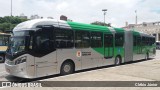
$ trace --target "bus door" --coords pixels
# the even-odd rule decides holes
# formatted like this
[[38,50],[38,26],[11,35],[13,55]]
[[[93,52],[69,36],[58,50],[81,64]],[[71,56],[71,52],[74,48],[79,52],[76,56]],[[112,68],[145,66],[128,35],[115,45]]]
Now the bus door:
[[107,59],[112,58],[114,53],[113,40],[113,35],[111,34],[104,34],[104,58]]
[[56,73],[57,65],[56,57],[55,42],[53,32],[54,28],[53,26],[49,27],[47,26],[43,26],[40,30],[36,31],[35,40],[35,58],[36,72],[36,76],[39,77],[46,75],[51,75]]

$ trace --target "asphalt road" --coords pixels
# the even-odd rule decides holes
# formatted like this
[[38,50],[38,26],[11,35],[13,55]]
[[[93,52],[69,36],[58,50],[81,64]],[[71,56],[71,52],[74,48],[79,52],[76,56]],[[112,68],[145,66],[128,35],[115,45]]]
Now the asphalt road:
[[[36,82],[43,81],[160,81],[160,50],[157,50],[157,53],[155,58],[150,60],[141,60],[137,62],[133,62],[128,64],[124,64],[119,66],[112,66],[100,68],[93,69],[81,71],[70,75],[63,76],[55,75],[42,78],[35,79],[31,80],[26,80],[19,78],[14,77],[9,75],[5,72],[4,65],[2,62],[0,65],[0,81],[14,81],[21,82],[25,81],[29,82],[36,81]],[[147,87],[48,87],[47,90],[68,90],[88,90],[92,89],[93,90],[122,90],[120,89],[127,90],[152,90],[160,90],[160,88],[156,87],[157,88]],[[42,88],[30,88],[31,90],[40,89]],[[16,88],[15,90],[17,90]]]

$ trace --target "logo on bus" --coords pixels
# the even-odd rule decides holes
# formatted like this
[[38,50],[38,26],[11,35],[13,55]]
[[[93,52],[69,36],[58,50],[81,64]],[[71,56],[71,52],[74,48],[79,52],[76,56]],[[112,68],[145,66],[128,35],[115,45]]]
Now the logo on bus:
[[77,51],[77,52],[76,56],[79,57],[81,57],[81,51]]

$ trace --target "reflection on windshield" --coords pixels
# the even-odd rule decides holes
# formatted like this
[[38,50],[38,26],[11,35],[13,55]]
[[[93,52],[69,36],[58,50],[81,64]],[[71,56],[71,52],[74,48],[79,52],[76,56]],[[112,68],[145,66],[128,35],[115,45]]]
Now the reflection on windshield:
[[11,53],[17,54],[15,53],[21,52],[25,50],[25,37],[12,37],[11,40],[10,47]]

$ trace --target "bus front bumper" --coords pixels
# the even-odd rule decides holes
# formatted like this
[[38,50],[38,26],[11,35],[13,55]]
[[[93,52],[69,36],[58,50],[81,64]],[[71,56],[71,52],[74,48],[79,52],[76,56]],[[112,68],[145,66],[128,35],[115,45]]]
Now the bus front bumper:
[[28,76],[26,72],[26,63],[22,63],[17,65],[10,65],[5,62],[5,68],[6,72],[7,72],[11,75],[18,77],[24,78],[28,78]]

